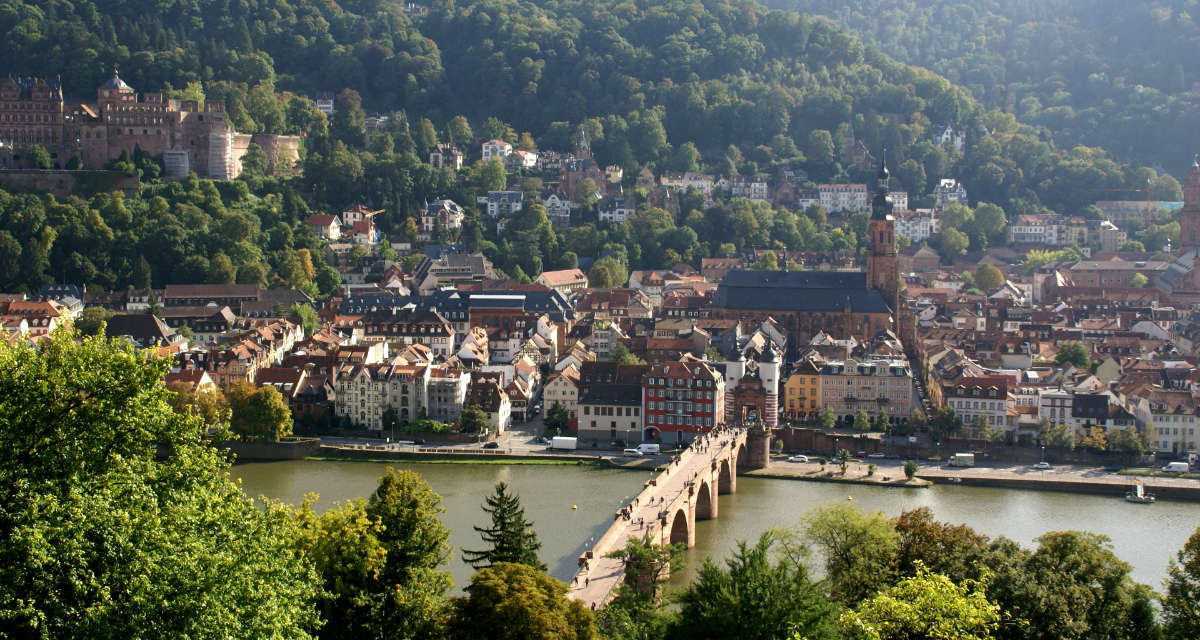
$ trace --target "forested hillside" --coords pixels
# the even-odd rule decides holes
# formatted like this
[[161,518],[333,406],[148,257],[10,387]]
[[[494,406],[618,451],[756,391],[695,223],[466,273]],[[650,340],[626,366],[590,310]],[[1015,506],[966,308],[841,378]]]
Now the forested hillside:
[[965,87],[986,104],[1008,110],[1027,123],[1041,126],[1062,146],[1081,144],[1103,146],[1123,158],[1146,164],[1160,164],[1179,174],[1200,146],[1200,72],[1194,60],[1200,45],[1200,26],[1195,22],[1200,6],[1195,0],[1157,0],[1151,3],[1116,0],[766,0],[769,6],[831,17],[892,57],[932,70]]
[[[433,170],[423,161],[431,144],[453,140],[475,158],[479,140],[501,136],[527,148],[570,150],[582,130],[601,165],[623,165],[628,189],[641,169],[773,177],[781,168],[799,171],[809,182],[873,182],[874,164],[886,152],[895,188],[906,190],[918,207],[941,177],[961,179],[989,223],[958,214],[947,257],[1003,240],[1003,216],[1047,211],[1096,216],[1093,201],[1149,184],[1162,199],[1178,199],[1178,183],[1145,167],[1117,162],[1101,147],[1064,147],[1008,113],[987,109],[961,88],[930,71],[897,62],[862,43],[826,19],[767,9],[752,1],[482,0],[438,1],[416,19],[383,0],[325,3],[314,0],[166,1],[150,5],[119,0],[33,1],[0,0],[0,72],[62,76],[68,96],[87,99],[116,63],[133,87],[225,100],[238,130],[305,133],[305,169],[300,177],[263,179],[260,169],[234,185],[152,185],[120,204],[108,196],[62,203],[25,196],[0,197],[0,245],[10,247],[6,286],[33,290],[50,280],[80,281],[109,288],[173,282],[236,281],[294,285],[327,292],[332,280],[315,281],[324,266],[303,220],[308,211],[330,211],[359,200],[385,209],[379,224],[390,238],[414,238],[414,218],[423,202],[446,195],[473,209],[476,195],[515,185],[498,165],[476,164],[462,174]],[[470,248],[482,250],[510,275],[534,277],[544,268],[573,266],[573,260],[612,251],[630,268],[651,268],[758,247],[856,250],[865,241],[862,219],[826,229],[825,217],[739,201],[715,203],[684,195],[677,216],[652,208],[623,224],[596,224],[594,207],[568,232],[553,231],[541,206],[529,207],[504,233],[473,219],[462,236]],[[329,123],[308,98],[323,91],[338,93],[338,111]],[[365,123],[369,111],[393,115],[382,132],[367,141]],[[965,148],[941,144],[937,135],[948,126],[967,134]]]

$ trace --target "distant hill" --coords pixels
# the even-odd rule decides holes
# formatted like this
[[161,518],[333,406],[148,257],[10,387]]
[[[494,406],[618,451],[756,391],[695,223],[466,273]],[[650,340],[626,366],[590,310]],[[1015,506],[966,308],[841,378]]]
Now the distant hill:
[[[37,1],[10,0],[0,8],[0,72],[62,76],[68,93],[86,97],[117,62],[123,78],[142,91],[203,80],[211,98],[230,95],[229,85],[264,86],[308,95],[350,87],[360,93],[366,110],[405,110],[443,124],[456,114],[466,115],[476,127],[488,116],[497,116],[518,131],[530,131],[542,148],[572,148],[581,124],[599,160],[633,169],[650,162],[660,169],[683,170],[702,167],[717,173],[770,173],[782,165],[805,170],[812,181],[869,181],[885,148],[898,185],[918,199],[941,177],[957,177],[968,183],[972,200],[998,203],[1011,213],[1051,209],[1078,213],[1107,190],[1145,185],[1154,172],[1119,165],[1098,149],[1056,151],[1045,136],[1004,113],[990,112],[964,90],[930,71],[896,62],[824,19],[768,10],[748,0],[630,2],[611,0],[467,0],[434,2],[426,15],[412,19],[394,2],[363,0],[329,3],[312,0],[165,0],[151,4],[123,0]],[[949,126],[966,135],[966,148],[941,147],[935,135]],[[233,120],[252,127],[254,95],[230,108]]]
[[965,87],[987,105],[1005,108],[1024,122],[1044,128],[1062,147],[1077,144],[1103,146],[1123,158],[1149,164],[1161,163],[1180,176],[1200,145],[1200,69],[1194,60],[1200,48],[1200,5],[1194,0],[1159,0],[1152,2],[1108,0],[766,0],[771,7],[827,16],[900,61],[928,68]]

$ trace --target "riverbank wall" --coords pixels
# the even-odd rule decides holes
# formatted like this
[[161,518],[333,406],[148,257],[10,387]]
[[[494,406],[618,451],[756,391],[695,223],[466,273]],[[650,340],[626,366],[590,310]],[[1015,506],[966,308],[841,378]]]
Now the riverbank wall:
[[[331,460],[382,462],[397,461],[420,462],[437,462],[448,461],[468,463],[475,462],[502,462],[515,464],[556,462],[562,464],[607,464],[607,460],[600,456],[570,456],[546,454],[513,454],[503,450],[491,449],[468,450],[462,449],[388,450],[368,447],[356,448],[323,445],[307,457]],[[622,468],[617,465],[612,465],[616,468]]]
[[254,462],[304,459],[315,454],[321,446],[318,438],[293,438],[275,442],[246,442],[234,441],[218,444],[217,448],[225,451],[232,456],[236,462]]
[[[939,484],[952,484],[960,486],[985,487],[1008,489],[1063,492],[1122,497],[1131,490],[1131,481],[1112,482],[1057,479],[1031,479],[1010,477],[929,475],[918,473],[918,477]],[[1200,502],[1200,483],[1196,486],[1187,486],[1156,484],[1151,479],[1143,480],[1146,492],[1160,499]]]

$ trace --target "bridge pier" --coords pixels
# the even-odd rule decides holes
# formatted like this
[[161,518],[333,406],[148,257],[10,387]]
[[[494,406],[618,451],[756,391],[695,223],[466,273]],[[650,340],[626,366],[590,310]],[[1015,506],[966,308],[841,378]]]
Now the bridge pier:
[[762,469],[768,466],[770,459],[772,432],[768,427],[761,425],[747,428],[746,448],[747,452],[745,466],[752,469]]
[[737,461],[731,462],[727,456],[718,461],[712,462],[712,471],[713,475],[716,479],[717,492],[720,496],[736,492],[737,477],[733,466]]

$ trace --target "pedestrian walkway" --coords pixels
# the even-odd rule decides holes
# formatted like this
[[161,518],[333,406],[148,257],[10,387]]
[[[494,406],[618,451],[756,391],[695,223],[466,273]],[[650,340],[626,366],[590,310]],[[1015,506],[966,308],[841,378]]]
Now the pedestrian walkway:
[[722,429],[699,438],[672,460],[657,477],[648,481],[642,492],[614,514],[614,522],[593,548],[579,557],[579,570],[570,583],[570,595],[593,609],[601,608],[613,597],[625,574],[624,559],[604,557],[609,553],[623,549],[629,540],[647,537],[656,544],[664,545],[679,542],[691,545],[694,541],[694,520],[716,517],[716,494],[735,491],[738,460],[746,457],[746,431],[742,429]]

